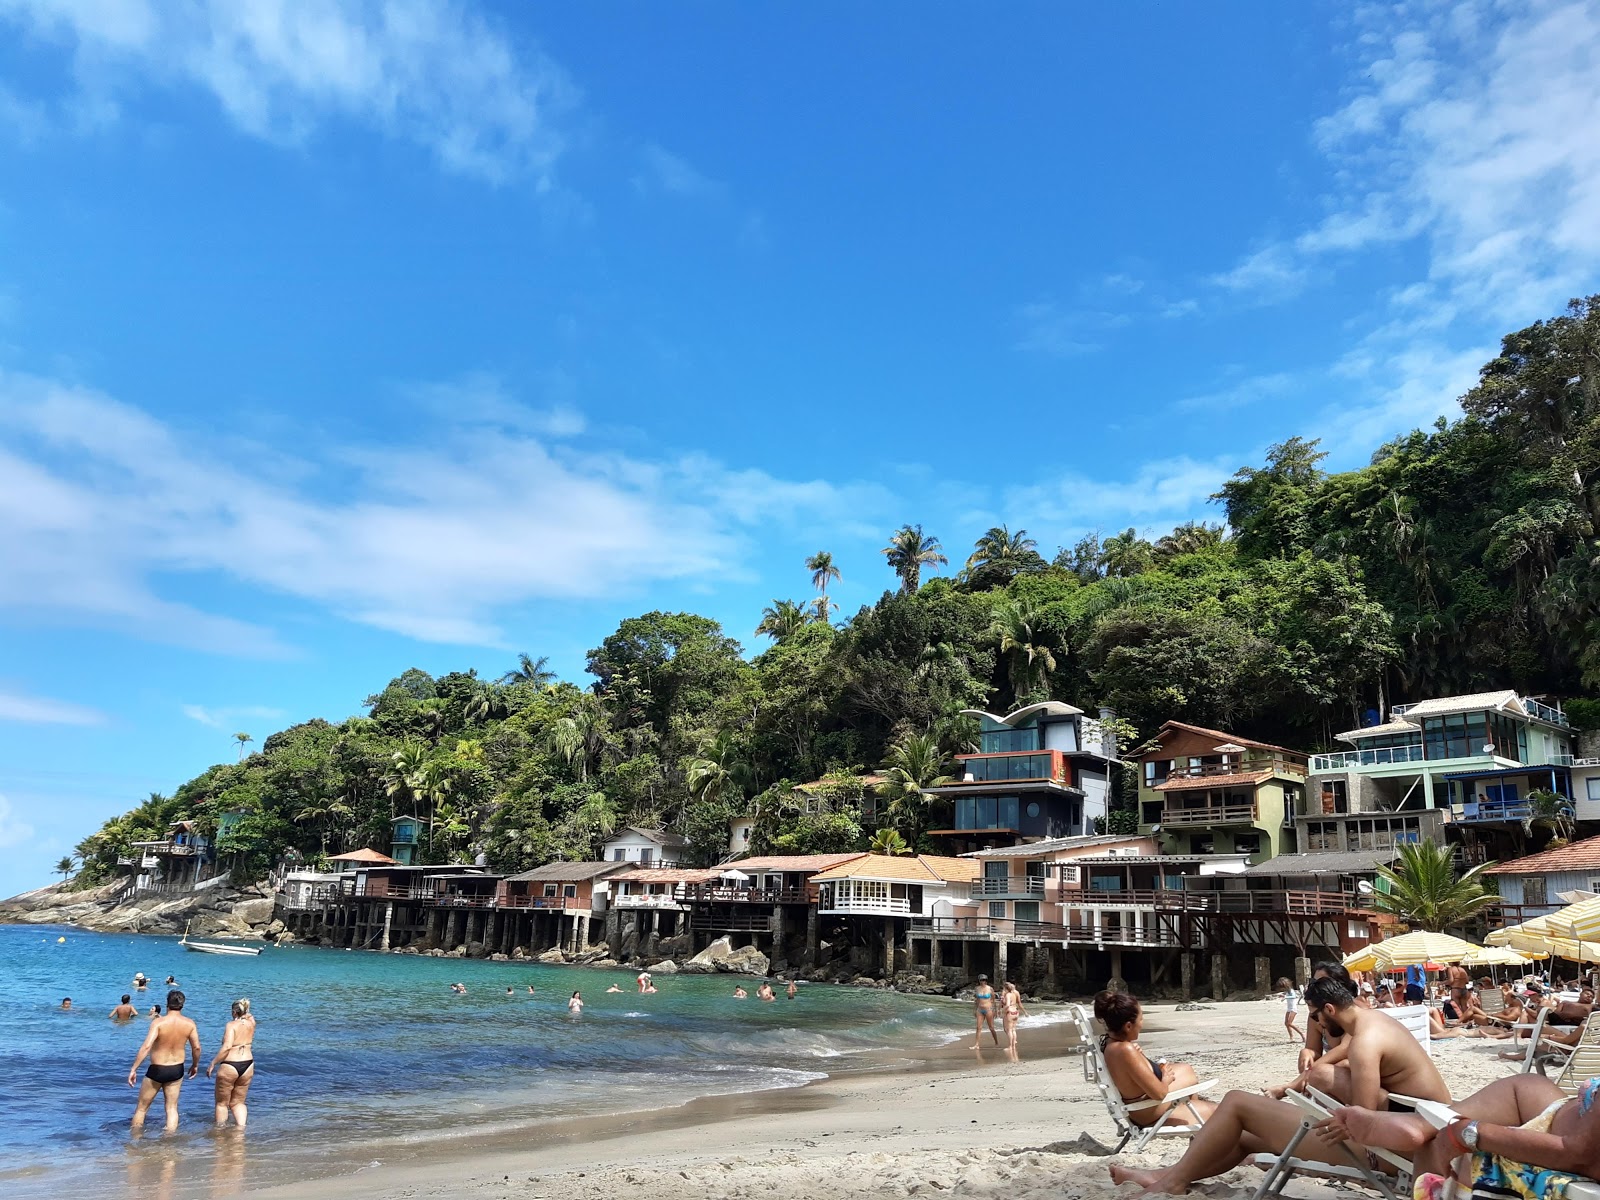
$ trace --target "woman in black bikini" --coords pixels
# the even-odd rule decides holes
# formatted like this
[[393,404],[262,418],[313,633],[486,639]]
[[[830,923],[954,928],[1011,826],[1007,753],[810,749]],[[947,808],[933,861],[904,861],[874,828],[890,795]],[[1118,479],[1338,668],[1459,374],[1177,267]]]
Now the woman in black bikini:
[[[1102,1042],[1102,1050],[1111,1078],[1125,1102],[1134,1103],[1149,1099],[1164,1100],[1169,1092],[1192,1086],[1200,1081],[1193,1068],[1187,1064],[1150,1059],[1143,1052],[1138,1041],[1143,1025],[1143,1009],[1136,998],[1124,992],[1100,993],[1095,1000],[1095,1013],[1106,1025],[1109,1034]],[[1139,1126],[1150,1126],[1175,1105],[1158,1105],[1129,1113],[1129,1119]],[[1181,1102],[1181,1106],[1192,1113],[1196,1122],[1204,1122],[1216,1108],[1214,1102],[1192,1097]]]
[[250,1000],[241,998],[233,1003],[231,1010],[232,1019],[226,1025],[222,1045],[207,1071],[207,1076],[215,1078],[215,1122],[218,1127],[226,1125],[230,1111],[239,1129],[246,1126],[248,1113],[246,1100],[254,1072],[253,1044],[256,1022],[250,1011]]

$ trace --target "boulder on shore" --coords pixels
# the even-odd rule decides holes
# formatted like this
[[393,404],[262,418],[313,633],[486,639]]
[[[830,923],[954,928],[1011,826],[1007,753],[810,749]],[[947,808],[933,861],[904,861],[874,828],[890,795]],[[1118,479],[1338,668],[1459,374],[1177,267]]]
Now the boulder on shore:
[[274,902],[271,898],[254,898],[237,901],[230,906],[232,914],[247,926],[263,926],[273,920]]
[[674,975],[680,972],[678,964],[670,959],[666,959],[645,968],[652,974]]
[[687,973],[704,974],[713,973],[721,969],[719,965],[733,953],[730,938],[722,937],[713,941],[702,951],[680,966],[680,971]]
[[540,953],[537,957],[537,962],[549,964],[563,964],[567,961],[565,952],[558,948],[553,948]]
[[726,972],[762,976],[768,975],[770,968],[769,958],[753,946],[746,946],[734,950],[717,964],[718,970]]

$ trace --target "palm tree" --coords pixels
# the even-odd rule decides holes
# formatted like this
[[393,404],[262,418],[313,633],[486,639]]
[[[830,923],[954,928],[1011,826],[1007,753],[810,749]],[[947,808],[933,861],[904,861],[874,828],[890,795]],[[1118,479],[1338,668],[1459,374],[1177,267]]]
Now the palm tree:
[[432,858],[435,828],[442,823],[439,818],[440,806],[454,787],[454,773],[449,764],[441,759],[433,758],[424,762],[413,783],[414,794],[429,805],[429,851]]
[[805,560],[805,567],[810,571],[813,586],[820,594],[820,599],[814,603],[818,621],[827,621],[830,611],[838,607],[828,600],[827,591],[830,582],[842,578],[841,572],[834,562],[832,554],[826,551],[820,551]]
[[884,765],[886,778],[878,786],[879,794],[888,801],[887,813],[899,827],[909,831],[913,844],[920,839],[932,799],[925,790],[950,782],[951,760],[932,733],[913,733],[904,736],[889,748]]
[[796,633],[807,623],[806,609],[793,601],[775,599],[772,605],[764,608],[761,621],[754,632],[759,636],[767,636],[780,643]]
[[468,722],[481,722],[506,716],[510,710],[503,687],[495,682],[479,681],[475,687],[472,695],[464,707],[464,716]]
[[902,593],[913,594],[920,588],[920,576],[923,566],[947,565],[948,561],[937,538],[923,533],[921,524],[914,526],[907,524],[891,535],[889,545],[882,550],[889,565],[900,579]]
[[891,856],[906,856],[912,853],[912,847],[899,832],[887,828],[877,830],[869,845],[870,853]]
[[1008,661],[1008,669],[1016,701],[1020,703],[1037,688],[1043,688],[1057,664],[1054,655],[1037,631],[1037,612],[1030,603],[1009,599],[996,607],[990,634],[998,640],[1001,653]]
[[602,841],[613,834],[618,824],[618,815],[615,805],[603,792],[595,791],[576,810],[575,817],[579,824],[599,834],[598,840]]
[[812,620],[821,623],[829,623],[832,612],[837,611],[838,605],[832,601],[824,594],[812,601],[809,606],[812,616]]
[[1045,563],[1038,551],[1036,541],[1028,536],[1026,529],[1020,529],[1013,535],[1005,524],[990,529],[977,540],[973,553],[969,556],[963,572],[967,584],[977,590],[1004,585],[1021,572],[1044,569]]
[[1127,577],[1141,574],[1150,569],[1153,564],[1154,553],[1151,544],[1139,536],[1134,528],[1130,527],[1122,533],[1104,540],[1101,547],[1100,561],[1106,575],[1113,577]]
[[1550,848],[1568,843],[1576,831],[1575,807],[1568,798],[1548,789],[1536,789],[1528,794],[1528,814],[1522,821],[1524,833],[1531,834],[1536,827],[1545,827],[1551,830]]
[[609,725],[605,714],[593,701],[592,697],[585,697],[585,701],[571,715],[553,722],[547,735],[547,748],[571,766],[576,765],[580,772],[580,781],[586,781],[591,766],[597,766],[605,755],[615,753],[615,747],[609,736]]
[[72,856],[64,856],[55,864],[54,871],[63,875],[64,880],[71,875],[76,864],[76,859]]
[[244,753],[246,745],[254,741],[253,737],[249,734],[245,732],[238,732],[233,735],[234,740],[238,743],[238,756],[241,761]]
[[556,673],[547,669],[548,655],[534,659],[526,653],[520,653],[518,660],[518,666],[504,674],[498,681],[502,684],[529,684],[537,688],[543,688],[556,682],[557,678]]
[[1452,850],[1430,840],[1401,844],[1396,864],[1377,867],[1378,878],[1388,884],[1388,891],[1376,891],[1371,898],[1375,909],[1397,916],[1414,928],[1440,932],[1463,924],[1497,900],[1497,896],[1485,888],[1480,875],[1497,864],[1490,862],[1477,865],[1458,876]]
[[[427,747],[413,738],[408,738],[391,754],[391,763],[380,778],[386,794],[391,800],[391,817],[402,815],[417,815],[414,811],[422,781],[422,772],[427,760]],[[402,796],[411,812],[400,814],[397,802]]]
[[1154,552],[1158,558],[1166,559],[1214,548],[1223,542],[1223,526],[1207,522],[1197,522],[1191,520],[1175,527],[1172,532],[1162,537],[1155,543]]

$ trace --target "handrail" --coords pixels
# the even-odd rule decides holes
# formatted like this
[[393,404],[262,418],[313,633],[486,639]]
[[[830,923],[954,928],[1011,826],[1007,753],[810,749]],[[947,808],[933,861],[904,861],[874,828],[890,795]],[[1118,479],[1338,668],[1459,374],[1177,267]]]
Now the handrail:
[[1338,770],[1353,766],[1365,766],[1388,765],[1425,761],[1424,745],[1420,741],[1399,746],[1382,747],[1312,755],[1309,769],[1314,773]]
[[1252,804],[1225,804],[1204,806],[1183,806],[1175,805],[1163,808],[1160,823],[1166,825],[1210,824],[1231,821],[1254,821],[1257,817],[1256,806]]

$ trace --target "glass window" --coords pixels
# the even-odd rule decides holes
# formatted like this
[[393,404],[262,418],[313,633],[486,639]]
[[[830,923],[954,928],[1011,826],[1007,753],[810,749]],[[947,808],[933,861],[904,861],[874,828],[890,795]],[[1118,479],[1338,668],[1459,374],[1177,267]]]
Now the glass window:
[[974,800],[976,817],[974,828],[983,829],[992,829],[996,827],[997,802],[995,797],[978,797]]
[[1586,781],[1587,797],[1589,801],[1600,801],[1600,776],[1590,778]]
[[544,884],[543,895],[546,897],[556,897],[558,893],[557,885],[552,883]]
[[997,828],[1016,829],[1019,825],[1018,812],[1019,798],[1014,797],[1002,797],[998,799]]
[[1038,801],[1029,801],[1026,807],[1026,813],[1029,818],[1038,818],[1041,812],[1041,808]]
[[575,898],[577,894],[577,889],[575,884],[566,884],[563,888],[563,896],[567,898]]
[[955,802],[955,828],[963,830],[976,829],[974,797],[958,797]]
[[991,919],[1000,920],[1004,920],[1006,913],[1006,906],[1004,901],[991,901],[988,906],[988,914]]

